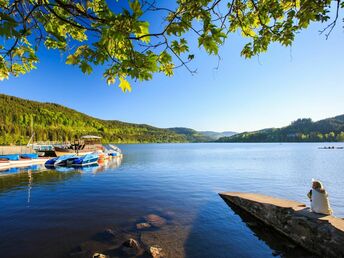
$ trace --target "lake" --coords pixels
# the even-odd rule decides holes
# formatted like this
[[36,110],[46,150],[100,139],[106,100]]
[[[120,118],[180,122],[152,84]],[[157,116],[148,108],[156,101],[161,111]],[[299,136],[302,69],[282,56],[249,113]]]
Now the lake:
[[[25,170],[0,172],[0,244],[1,256],[10,257],[74,257],[87,256],[84,250],[88,251],[111,246],[104,235],[109,229],[122,235],[138,236],[146,241],[161,246],[169,257],[293,257],[297,254],[304,257],[314,257],[249,216],[228,206],[217,194],[223,191],[239,191],[260,193],[295,200],[309,204],[306,195],[310,188],[312,178],[322,180],[328,192],[334,215],[344,218],[344,149],[319,149],[320,146],[342,146],[343,143],[271,143],[210,144],[161,144],[119,145],[125,155],[121,162],[111,162],[103,166],[87,168],[82,170],[64,169],[57,171],[35,167]],[[165,219],[163,226],[159,229],[139,231],[134,226],[149,214],[155,214]]]

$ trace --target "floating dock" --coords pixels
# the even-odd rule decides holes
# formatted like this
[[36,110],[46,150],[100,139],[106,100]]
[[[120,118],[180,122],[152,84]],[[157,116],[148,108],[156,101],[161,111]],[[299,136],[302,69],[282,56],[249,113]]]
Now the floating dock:
[[305,204],[297,202],[254,193],[225,192],[219,194],[224,200],[246,211],[269,226],[270,226],[309,251],[322,257],[344,257],[344,220],[336,217],[313,213]]
[[37,159],[27,159],[15,161],[11,161],[3,163],[0,163],[0,173],[2,170],[6,170],[12,168],[16,168],[27,167],[33,165],[38,165],[43,164],[49,159],[45,158],[39,158]]

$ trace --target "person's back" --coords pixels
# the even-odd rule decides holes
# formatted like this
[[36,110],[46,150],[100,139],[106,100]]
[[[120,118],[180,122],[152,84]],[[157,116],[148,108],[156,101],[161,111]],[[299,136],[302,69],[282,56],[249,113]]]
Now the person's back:
[[323,187],[321,182],[319,181],[313,181],[312,188],[308,196],[310,198],[311,202],[311,209],[313,212],[327,215],[331,215],[332,214],[332,210],[329,203],[328,195],[324,188]]

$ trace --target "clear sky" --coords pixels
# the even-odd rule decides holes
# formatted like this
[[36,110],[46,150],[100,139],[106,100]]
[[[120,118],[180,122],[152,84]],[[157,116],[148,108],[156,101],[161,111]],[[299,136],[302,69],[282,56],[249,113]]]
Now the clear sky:
[[192,76],[183,67],[177,70],[174,77],[169,78],[162,75],[156,75],[152,81],[144,82],[132,82],[133,89],[132,93],[124,93],[116,86],[108,86],[102,76],[102,69],[98,67],[92,75],[84,75],[78,68],[63,64],[64,60],[58,52],[50,51],[41,51],[39,55],[41,59],[37,69],[24,76],[0,82],[0,93],[7,94],[38,101],[58,103],[95,117],[105,119],[113,119],[137,123],[143,123],[165,128],[179,126],[193,128],[197,130],[211,130],[220,131],[229,130],[238,132],[273,127],[285,126],[297,118],[309,117],[316,120],[344,113],[344,87],[343,83],[344,69],[344,34],[341,21],[327,40],[318,31],[326,25],[319,24],[313,25],[308,29],[299,34],[291,48],[287,48],[276,45],[271,46],[267,53],[249,60],[240,57],[240,52],[245,40],[238,35],[231,35],[220,51],[221,59],[219,69],[215,69],[218,62],[218,57],[209,56],[203,51],[195,50],[196,59],[191,66],[197,69],[197,74]]

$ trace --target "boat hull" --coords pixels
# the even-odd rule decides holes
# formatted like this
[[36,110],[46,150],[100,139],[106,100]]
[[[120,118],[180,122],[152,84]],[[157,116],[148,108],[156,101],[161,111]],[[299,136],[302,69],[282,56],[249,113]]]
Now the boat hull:
[[92,153],[93,152],[75,152],[74,150],[70,150],[69,152],[69,150],[63,151],[59,150],[55,150],[55,153],[57,157],[59,157],[65,155],[72,155],[81,156]]
[[20,157],[26,159],[37,159],[38,158],[38,154],[36,153],[30,153],[26,154],[21,154]]
[[98,162],[99,158],[100,157],[96,154],[88,154],[74,160],[72,165],[75,166],[86,166],[99,163]]
[[0,155],[0,159],[7,159],[11,161],[16,161],[20,160],[20,155],[18,154],[10,154],[8,155]]

